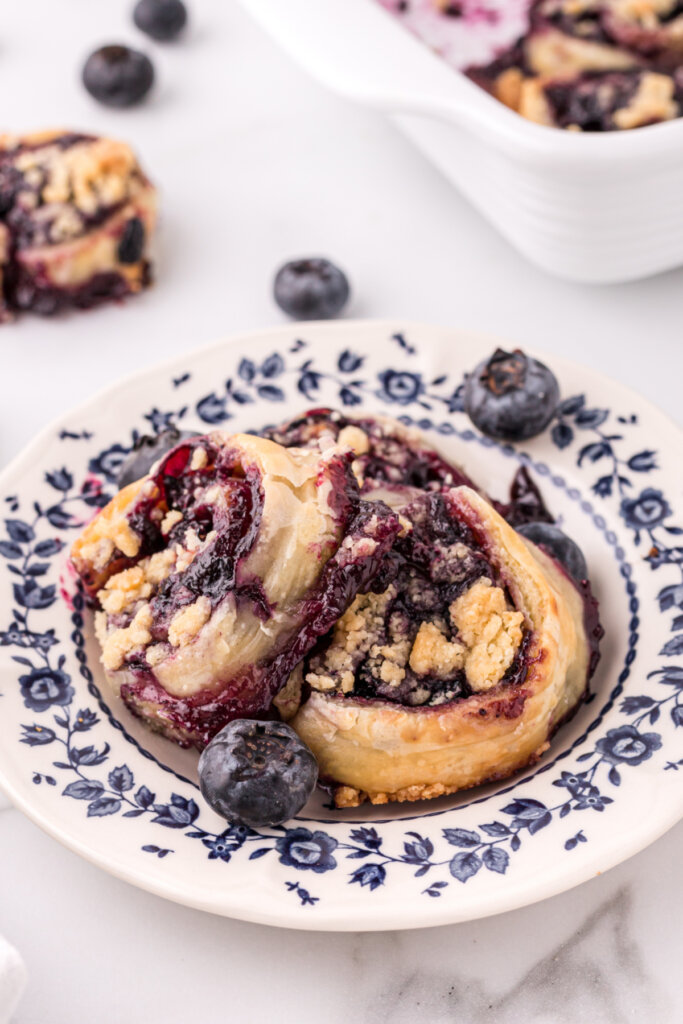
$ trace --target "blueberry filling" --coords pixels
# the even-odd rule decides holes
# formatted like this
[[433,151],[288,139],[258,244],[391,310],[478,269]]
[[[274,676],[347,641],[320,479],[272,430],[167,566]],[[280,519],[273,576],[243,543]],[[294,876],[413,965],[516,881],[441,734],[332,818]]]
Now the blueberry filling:
[[[250,468],[244,474],[236,460],[236,453],[228,449],[218,450],[202,438],[179,445],[169,453],[160,465],[154,478],[168,511],[182,513],[182,519],[168,534],[169,543],[182,542],[189,530],[194,530],[199,541],[204,541],[215,530],[215,539],[203,547],[184,571],[172,574],[161,584],[151,603],[155,622],[154,632],[158,638],[165,637],[170,620],[177,611],[202,596],[209,598],[213,609],[232,591],[236,597],[255,601],[260,617],[270,609],[262,591],[249,579],[242,589],[238,577],[238,565],[251,549],[257,537],[261,522],[263,499],[258,471]],[[218,482],[226,499],[226,504],[213,505],[207,502],[206,488]],[[207,463],[193,471],[188,465],[196,450],[207,452]]]
[[496,509],[510,525],[517,527],[527,523],[554,523],[554,518],[547,508],[541,493],[525,466],[521,466],[516,472],[510,486],[509,499],[507,503],[493,503]]
[[[457,633],[451,621],[450,610],[453,604],[478,581],[486,580],[501,587],[497,573],[468,527],[454,517],[442,494],[430,494],[417,499],[402,512],[412,524],[412,530],[396,541],[379,586],[376,578],[372,590],[379,598],[360,598],[352,608],[357,617],[350,620],[341,644],[348,650],[357,641],[356,648],[350,659],[341,662],[336,654],[326,657],[335,640],[334,632],[320,642],[306,662],[304,674],[313,687],[363,700],[379,699],[410,707],[438,706],[469,697],[474,692],[460,664],[445,672],[425,670],[413,660],[417,638],[424,624],[437,629],[446,646],[458,643]],[[500,682],[502,686],[522,682],[526,672],[526,632],[513,659]]]
[[[68,287],[54,285],[34,267],[28,272],[19,263],[10,263],[3,280],[3,289],[8,306],[14,310],[25,310],[46,317],[55,315],[66,309],[73,308],[84,310],[92,309],[107,301],[122,299],[131,293],[129,283],[118,273],[113,271],[97,273],[80,285]],[[145,287],[151,282],[151,270],[148,263],[142,269],[141,286]]]
[[546,87],[545,94],[552,109],[555,122],[560,127],[565,128],[571,125],[576,125],[584,131],[591,132],[612,130],[614,126],[613,116],[616,111],[628,105],[635,95],[642,73],[638,71],[628,72],[596,73],[587,72],[580,79],[567,83],[553,83]]
[[139,217],[134,217],[127,221],[120,239],[117,251],[118,260],[123,264],[132,264],[137,263],[140,259],[144,250],[145,238],[145,230],[144,225]]
[[[546,15],[545,22],[566,35],[607,45],[611,45],[614,41],[606,29],[601,12],[595,11],[585,11],[575,16],[569,14],[562,10],[558,10]],[[541,28],[545,20],[532,15],[532,25],[536,26],[540,22]]]
[[[238,563],[251,549],[258,533],[262,508],[258,473],[250,479],[236,482],[230,493],[228,515],[220,512],[209,523],[217,534],[214,541],[203,548],[184,571],[170,576],[161,585],[152,603],[155,622],[162,635],[166,632],[168,622],[179,609],[203,596],[208,598],[212,607],[216,607],[230,592],[234,592],[236,599],[249,598],[255,594],[253,581],[249,581],[243,591],[238,582]],[[257,598],[260,615],[265,607],[262,589]],[[204,507],[200,510],[207,516],[206,527],[211,510]]]
[[354,456],[354,469],[363,481],[361,488],[364,493],[380,483],[422,489],[434,489],[445,485],[454,486],[465,484],[475,486],[462,470],[447,461],[435,451],[418,440],[394,433],[392,428],[373,417],[350,417],[329,408],[319,408],[280,426],[268,428],[261,433],[286,447],[308,447],[325,434],[343,443],[348,428],[363,431],[367,444],[367,451]]

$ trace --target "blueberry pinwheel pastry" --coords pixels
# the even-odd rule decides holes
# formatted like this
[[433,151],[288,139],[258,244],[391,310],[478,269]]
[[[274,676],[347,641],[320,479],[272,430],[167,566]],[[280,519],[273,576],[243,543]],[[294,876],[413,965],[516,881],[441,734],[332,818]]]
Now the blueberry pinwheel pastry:
[[293,670],[318,640],[336,624],[358,593],[372,584],[401,527],[397,516],[384,503],[361,500],[349,453],[334,445],[286,449],[268,439],[219,431],[183,441],[159,460],[148,475],[124,488],[94,519],[72,548],[72,560],[86,591],[97,607],[96,628],[106,675],[129,708],[154,729],[184,745],[202,747],[230,720],[274,715],[271,704]]
[[436,797],[507,776],[540,758],[556,728],[572,714],[582,700],[598,658],[598,643],[602,633],[588,582],[574,580],[544,544],[545,550],[515,531],[478,493],[464,486],[421,495],[401,509],[402,532],[370,592],[359,594],[325,640],[308,656],[300,668],[306,698],[290,723],[318,759],[321,779],[331,788],[337,807],[354,806],[366,799],[378,804]]
[[140,291],[150,281],[149,244],[156,220],[156,191],[141,169],[131,149],[122,142],[69,132],[50,131],[23,137],[0,135],[0,253],[4,320],[10,318],[13,310],[28,310],[48,316],[68,307],[87,308]]
[[683,111],[683,81],[680,70],[683,59],[683,4],[675,0],[537,0],[531,5],[529,31],[513,48],[486,67],[469,69],[470,76],[523,116],[539,123],[577,131],[607,131],[628,129],[677,118]]

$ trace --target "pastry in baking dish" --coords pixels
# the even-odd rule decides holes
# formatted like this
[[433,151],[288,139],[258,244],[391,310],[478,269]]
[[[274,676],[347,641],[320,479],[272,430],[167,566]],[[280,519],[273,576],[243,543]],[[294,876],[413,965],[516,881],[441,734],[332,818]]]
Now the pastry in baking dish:
[[149,244],[156,221],[156,190],[142,171],[131,149],[122,142],[71,132],[51,131],[25,136],[0,135],[0,259],[2,263],[3,316],[7,320],[13,310],[28,310],[48,316],[68,307],[86,308],[139,291],[150,281]]
[[[577,131],[608,131],[628,129],[678,118],[683,111],[683,2],[679,0],[526,0],[526,4],[511,1],[489,11],[484,4],[451,3],[446,0],[378,0],[435,51],[519,114],[537,123]],[[496,53],[493,59],[478,56],[487,37],[486,53]],[[499,41],[512,38],[519,30],[518,39],[510,46]]]
[[375,803],[431,798],[505,777],[535,761],[544,752],[554,731],[580,704],[597,661],[601,630],[588,584],[573,582],[559,565],[513,530],[482,497],[466,486],[420,496],[401,510],[404,534],[397,542],[383,580],[353,602],[325,642],[309,655],[301,669],[307,697],[290,722],[318,759],[321,777],[331,787],[337,806],[353,806],[367,799]]
[[680,117],[683,107],[683,80],[677,70],[683,63],[683,4],[673,0],[539,0],[531,6],[529,30],[512,49],[486,67],[469,69],[470,76],[526,118],[544,124],[577,131],[607,131],[628,129]]
[[371,585],[400,528],[398,517],[384,503],[363,501],[350,467],[351,455],[335,446],[287,449],[267,439],[218,431],[180,443],[157,464],[150,475],[126,487],[96,517],[72,548],[72,560],[87,592],[97,603],[96,627],[106,674],[129,708],[153,728],[184,745],[204,746],[229,720],[272,713],[270,704],[296,665],[343,614],[358,592]]

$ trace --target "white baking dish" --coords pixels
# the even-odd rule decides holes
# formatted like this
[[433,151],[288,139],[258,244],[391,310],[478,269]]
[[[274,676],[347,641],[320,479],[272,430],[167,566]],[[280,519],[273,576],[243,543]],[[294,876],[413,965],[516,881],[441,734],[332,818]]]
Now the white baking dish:
[[334,91],[386,113],[522,254],[548,271],[581,282],[618,282],[641,277],[683,264],[683,119],[622,132],[583,135],[536,125],[517,116],[435,55],[373,0],[241,0],[246,8],[303,67]]

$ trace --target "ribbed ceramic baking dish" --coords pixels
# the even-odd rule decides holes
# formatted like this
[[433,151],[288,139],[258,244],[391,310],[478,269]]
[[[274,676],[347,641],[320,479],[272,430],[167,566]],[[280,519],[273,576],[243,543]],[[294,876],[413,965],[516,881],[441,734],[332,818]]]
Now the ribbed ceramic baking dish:
[[638,278],[683,264],[683,120],[602,135],[572,133],[533,124],[509,110],[435,55],[373,0],[241,0],[254,17],[308,71],[334,91],[386,113],[522,254],[549,272],[580,282],[621,282]]

